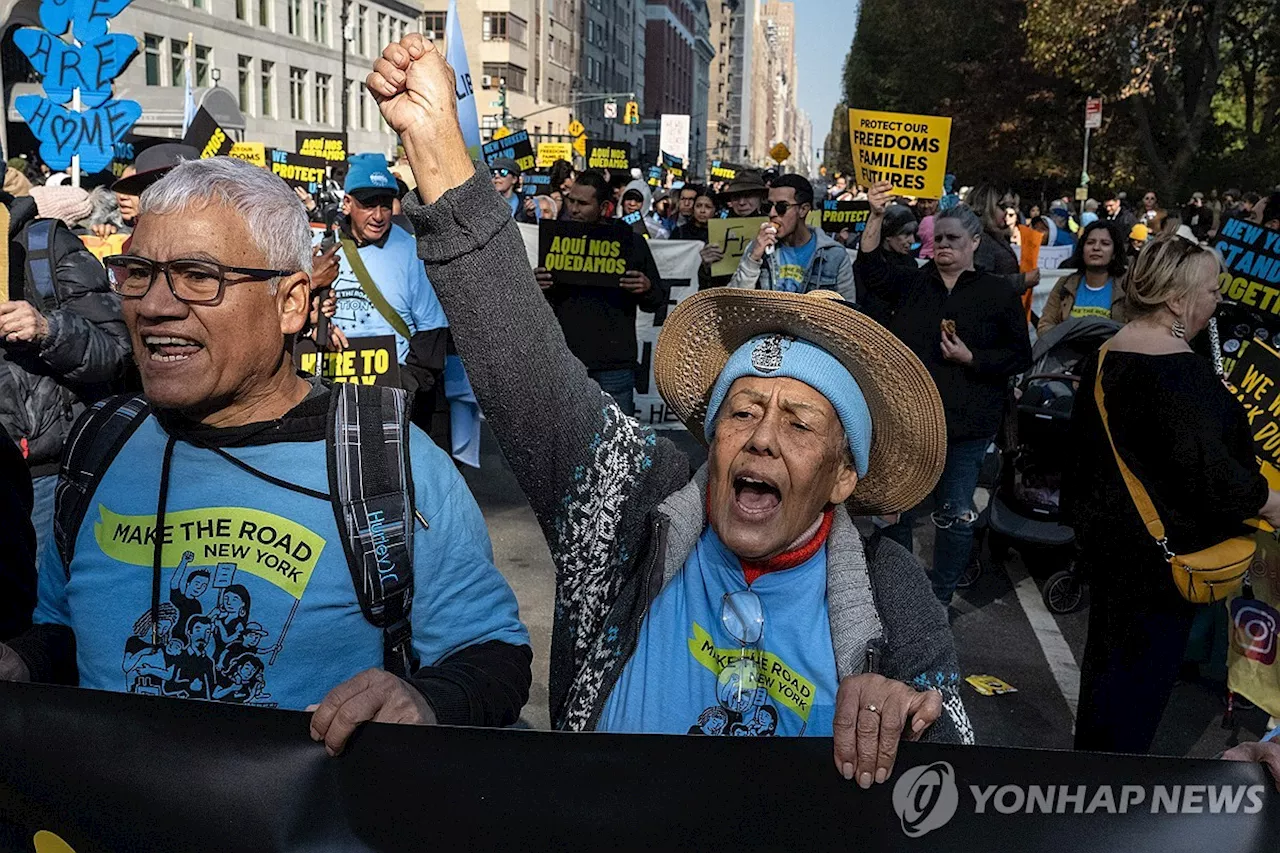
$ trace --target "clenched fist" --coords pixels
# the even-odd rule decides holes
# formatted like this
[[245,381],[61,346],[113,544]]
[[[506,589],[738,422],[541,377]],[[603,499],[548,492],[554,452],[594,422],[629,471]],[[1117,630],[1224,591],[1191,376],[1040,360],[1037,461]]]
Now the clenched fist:
[[423,134],[437,135],[457,127],[456,75],[432,42],[425,40],[419,33],[412,33],[386,47],[365,83],[374,97],[384,118],[394,131],[402,135]]

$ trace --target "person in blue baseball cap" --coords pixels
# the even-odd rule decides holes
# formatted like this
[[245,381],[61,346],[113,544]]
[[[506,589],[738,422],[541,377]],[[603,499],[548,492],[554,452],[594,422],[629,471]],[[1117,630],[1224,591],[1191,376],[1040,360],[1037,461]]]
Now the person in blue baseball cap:
[[443,444],[447,444],[441,430],[432,430],[436,395],[443,390],[442,380],[447,346],[448,323],[417,254],[412,234],[394,224],[400,186],[381,152],[350,155],[343,190],[338,277],[332,287],[337,306],[332,322],[348,340],[394,334],[402,386],[415,394],[415,422]]

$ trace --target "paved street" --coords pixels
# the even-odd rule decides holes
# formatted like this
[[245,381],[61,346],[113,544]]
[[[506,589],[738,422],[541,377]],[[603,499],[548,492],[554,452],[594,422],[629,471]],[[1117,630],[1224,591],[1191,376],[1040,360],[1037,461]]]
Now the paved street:
[[[1053,569],[1043,555],[1020,556],[1015,550],[1003,568],[988,568],[973,587],[958,594],[953,625],[962,673],[995,675],[1017,688],[1017,693],[985,697],[966,684],[961,690],[981,744],[1069,749],[1087,624],[1087,604],[1073,614],[1054,616],[1044,607],[1040,589]],[[464,472],[488,522],[498,566],[515,589],[523,618],[531,632],[535,656],[533,689],[523,717],[534,728],[548,728],[547,673],[555,573],[541,531],[486,425],[482,469]],[[1236,711],[1236,730],[1221,728],[1226,693],[1221,672],[1212,681],[1208,666],[1201,666],[1202,677],[1178,683],[1153,751],[1169,755],[1212,756],[1240,740],[1255,739],[1266,730],[1266,714],[1256,710]],[[917,528],[916,553],[928,560],[932,539],[929,528]],[[689,453],[704,455],[686,433],[669,433]]]

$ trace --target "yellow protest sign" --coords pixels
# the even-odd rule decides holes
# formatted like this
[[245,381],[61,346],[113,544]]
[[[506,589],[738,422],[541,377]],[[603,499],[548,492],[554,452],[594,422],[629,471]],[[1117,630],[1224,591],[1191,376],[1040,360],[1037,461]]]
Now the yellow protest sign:
[[925,198],[940,198],[945,194],[944,186],[951,122],[951,118],[850,109],[850,136],[856,181],[866,187],[883,180],[891,181],[895,189]]
[[558,160],[570,161],[572,157],[572,145],[568,143],[557,143],[540,143],[537,148],[537,168],[549,168]]
[[236,142],[232,146],[229,156],[234,158],[240,159],[265,169],[267,164],[265,147],[264,143],[248,142]]
[[748,244],[755,239],[761,225],[767,221],[767,217],[749,217],[751,218],[711,219],[708,223],[708,244],[719,246],[724,253],[724,257],[712,265],[711,276],[731,275],[735,272]]
[[98,545],[106,557],[131,565],[152,567],[156,537],[160,536],[162,549],[161,565],[178,566],[187,551],[195,561],[234,561],[238,570],[266,580],[296,599],[301,599],[326,543],[321,536],[291,520],[265,511],[242,507],[210,507],[167,513],[163,530],[157,532],[155,515],[121,515],[100,504],[93,532]]
[[496,140],[501,139],[511,134],[513,131],[505,126],[501,126],[493,132],[491,139]]

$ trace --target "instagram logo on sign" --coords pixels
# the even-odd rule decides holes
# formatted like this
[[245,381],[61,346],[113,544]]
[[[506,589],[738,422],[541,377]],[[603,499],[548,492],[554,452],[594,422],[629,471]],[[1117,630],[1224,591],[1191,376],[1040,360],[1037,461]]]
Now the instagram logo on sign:
[[1237,598],[1231,602],[1230,610],[1233,624],[1232,641],[1239,653],[1250,659],[1269,666],[1275,661],[1277,650],[1277,632],[1280,628],[1280,613],[1261,601],[1242,598]]

